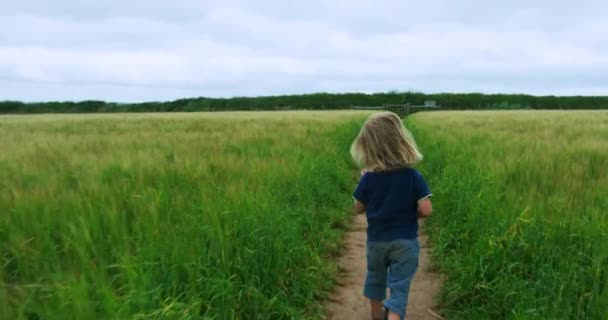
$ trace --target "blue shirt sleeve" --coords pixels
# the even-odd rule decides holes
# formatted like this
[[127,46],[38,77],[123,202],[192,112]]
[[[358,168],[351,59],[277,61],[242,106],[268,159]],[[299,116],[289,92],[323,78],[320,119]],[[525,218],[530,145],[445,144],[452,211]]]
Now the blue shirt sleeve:
[[423,199],[423,198],[432,196],[431,190],[430,189],[421,174],[416,170],[414,170],[414,176],[413,187],[415,199],[417,201]]
[[358,185],[352,196],[356,200],[364,204],[365,205],[367,205],[368,201],[369,201],[368,186],[367,187],[368,181],[368,175],[367,173],[362,176]]

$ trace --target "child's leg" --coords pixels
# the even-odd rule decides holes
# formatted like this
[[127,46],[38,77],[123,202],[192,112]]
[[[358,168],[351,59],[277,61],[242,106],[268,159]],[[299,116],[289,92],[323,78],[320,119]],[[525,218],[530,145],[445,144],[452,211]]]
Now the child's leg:
[[398,314],[393,312],[389,312],[387,320],[398,320],[405,319],[403,318]]
[[418,266],[419,252],[419,247],[418,240],[414,239],[412,240],[399,240],[394,242],[388,253],[390,264],[388,275],[388,285],[390,289],[390,298],[384,302],[384,306],[390,311],[389,315],[389,319],[402,319],[405,317],[408,299],[409,290],[411,281]]
[[388,258],[386,255],[388,247],[388,245],[384,243],[367,243],[367,275],[363,295],[370,299],[372,315],[372,319],[384,319],[384,314],[382,302],[386,298]]
[[384,310],[383,302],[381,301],[371,300],[370,298],[371,311],[371,315],[372,319],[376,320],[377,319],[384,319],[384,315],[385,311]]

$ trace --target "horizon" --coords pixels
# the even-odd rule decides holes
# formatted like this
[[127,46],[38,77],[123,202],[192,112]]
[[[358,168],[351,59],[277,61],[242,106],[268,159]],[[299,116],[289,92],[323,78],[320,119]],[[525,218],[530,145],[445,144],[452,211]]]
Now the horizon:
[[608,95],[540,95],[521,93],[504,93],[500,92],[492,93],[470,92],[437,92],[431,93],[412,91],[390,91],[370,92],[315,92],[291,94],[264,95],[252,96],[239,96],[221,97],[201,96],[183,97],[170,100],[157,100],[135,101],[124,101],[102,100],[93,99],[75,100],[52,100],[30,101],[20,100],[0,99],[0,103],[13,102],[28,104],[61,103],[68,103],[97,102],[123,104],[163,103],[167,103],[182,100],[209,99],[222,99],[226,100],[243,98],[248,99],[275,97],[304,96],[319,95],[347,95],[351,94],[356,95],[360,94],[365,95],[395,94],[395,95],[412,93],[415,94],[421,94],[426,96],[439,95],[483,95],[490,96],[495,95],[518,96],[527,96],[539,98],[548,97],[565,98],[574,97],[601,98],[608,97]]

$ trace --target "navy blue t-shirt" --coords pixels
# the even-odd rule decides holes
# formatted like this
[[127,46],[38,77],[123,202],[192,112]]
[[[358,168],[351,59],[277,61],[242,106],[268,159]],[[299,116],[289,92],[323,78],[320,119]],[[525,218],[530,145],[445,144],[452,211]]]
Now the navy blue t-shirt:
[[353,194],[353,198],[365,205],[368,224],[367,234],[369,242],[383,242],[401,239],[417,239],[418,228],[417,209],[417,201],[432,195],[428,186],[419,172],[411,167],[391,171],[367,172],[361,177],[359,184]]

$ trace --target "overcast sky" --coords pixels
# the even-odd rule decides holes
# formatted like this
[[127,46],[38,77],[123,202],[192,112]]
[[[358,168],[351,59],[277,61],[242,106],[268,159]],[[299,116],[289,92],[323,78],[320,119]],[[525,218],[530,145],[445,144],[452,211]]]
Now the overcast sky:
[[220,97],[321,92],[375,92],[388,90],[434,92],[519,92],[535,94],[588,94],[608,95],[608,1],[517,1],[461,1],[447,0],[403,1],[315,0],[301,1],[105,0],[3,0],[0,4],[0,100],[11,99],[30,101],[100,99],[118,101],[166,100],[194,96]]

